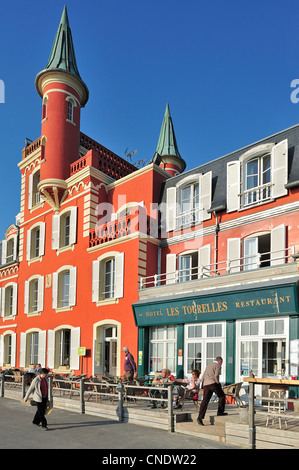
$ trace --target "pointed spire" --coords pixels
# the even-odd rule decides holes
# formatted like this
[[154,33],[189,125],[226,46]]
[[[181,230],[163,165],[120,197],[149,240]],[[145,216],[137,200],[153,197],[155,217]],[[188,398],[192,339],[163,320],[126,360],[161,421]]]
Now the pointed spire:
[[172,158],[177,161],[183,172],[186,167],[186,164],[179,152],[174,130],[173,124],[170,112],[169,104],[167,102],[165,112],[160,132],[158,143],[155,154],[151,162],[157,163],[163,161],[163,157],[168,157]]
[[179,152],[177,144],[174,130],[172,120],[170,113],[169,104],[167,103],[165,112],[160,133],[159,139],[156,151],[159,155],[164,156],[174,156],[181,159],[181,156]]
[[81,79],[77,66],[74,49],[73,43],[72,36],[69,24],[66,6],[64,7],[60,22],[54,41],[49,59],[45,69],[58,69],[72,74]]
[[65,5],[54,41],[49,59],[45,69],[38,74],[36,78],[36,84],[39,94],[41,94],[39,90],[38,84],[40,77],[47,72],[56,71],[60,71],[71,75],[79,80],[84,89],[86,95],[81,106],[84,106],[88,99],[88,90],[81,78],[78,69],[75,55],[71,30],[69,24],[67,9]]

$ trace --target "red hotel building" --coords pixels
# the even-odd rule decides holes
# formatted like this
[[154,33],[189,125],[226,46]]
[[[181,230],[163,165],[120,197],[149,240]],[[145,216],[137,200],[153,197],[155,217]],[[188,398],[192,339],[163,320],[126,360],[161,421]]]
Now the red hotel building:
[[222,382],[235,382],[252,372],[259,376],[276,374],[298,375],[299,351],[298,269],[299,225],[299,126],[295,126],[230,154],[185,172],[186,163],[179,153],[168,105],[166,109],[156,152],[148,165],[139,169],[80,132],[80,112],[88,100],[88,90],[78,71],[66,9],[64,9],[48,63],[36,78],[36,88],[42,100],[41,137],[23,149],[22,160],[18,165],[21,172],[21,207],[15,223],[9,226],[2,242],[0,277],[0,367],[28,368],[31,363],[40,363],[54,371],[64,365],[79,374],[81,368],[78,347],[86,347],[82,370],[88,375],[100,374],[121,375],[123,371],[121,348],[127,345],[137,360],[139,376],[167,367],[177,376],[188,375],[195,366],[201,369],[218,354],[224,357]]

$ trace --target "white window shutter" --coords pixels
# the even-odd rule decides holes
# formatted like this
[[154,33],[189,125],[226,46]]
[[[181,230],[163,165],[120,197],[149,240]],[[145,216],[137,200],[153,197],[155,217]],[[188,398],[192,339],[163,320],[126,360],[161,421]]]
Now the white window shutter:
[[26,252],[26,259],[28,262],[31,258],[31,229],[27,230],[27,235]]
[[99,290],[100,274],[99,269],[100,271],[100,263],[98,260],[94,260],[93,262],[92,275],[92,302],[97,302],[99,299]]
[[60,216],[56,214],[52,216],[52,249],[57,249],[59,248],[59,244],[60,226]]
[[24,290],[24,313],[27,314],[28,314],[29,310],[29,292],[30,284],[28,280],[25,281]]
[[19,362],[20,367],[26,367],[26,340],[27,336],[26,333],[22,332],[20,334],[20,364]]
[[70,284],[69,301],[69,305],[72,306],[76,305],[76,287],[77,281],[76,283],[77,277],[77,267],[72,267],[70,270]]
[[200,196],[199,200],[200,208],[202,212],[202,217],[200,217],[199,221],[206,220],[207,220],[211,218],[211,213],[208,213],[209,208],[210,210],[212,199],[212,173],[211,171],[201,175],[199,186],[199,192]]
[[118,298],[122,298],[124,295],[124,253],[120,253],[115,256],[115,297]]
[[72,244],[76,243],[77,237],[77,207],[73,207],[72,209],[71,207],[70,220],[70,244]]
[[39,249],[39,256],[43,256],[45,252],[45,223],[41,223],[40,226],[40,232]]
[[17,251],[18,253],[17,249],[18,247],[17,245],[18,241],[18,237],[16,234],[14,237],[13,253],[13,260],[16,261],[17,259]]
[[274,198],[280,197],[288,194],[288,190],[284,187],[287,183],[288,177],[288,140],[286,139],[274,146],[272,150],[272,159],[271,163],[272,167],[272,181],[273,185],[272,196]]
[[3,317],[4,317],[5,313],[5,301],[6,293],[6,289],[7,288],[3,287],[1,293],[1,314],[0,316]]
[[167,188],[167,192],[166,197],[167,197],[166,212],[166,231],[170,231],[175,230],[176,226],[176,188],[174,187],[170,187],[172,188]]
[[240,162],[238,161],[227,162],[227,212],[231,212],[234,211],[239,210],[240,206]]
[[2,314],[2,293],[4,296],[4,288],[0,288],[0,317],[4,316]]
[[38,280],[38,312],[42,312],[44,308],[44,278],[42,275]]
[[[199,248],[198,253],[198,273],[199,277],[204,277],[208,275],[209,276],[210,275],[211,267],[211,245],[209,244]],[[204,267],[205,269],[202,268]]]
[[14,333],[10,336],[12,337],[11,352],[11,365],[12,367],[16,367],[16,333]]
[[52,307],[53,309],[57,309],[58,305],[58,274],[59,273],[55,272],[52,277]]
[[28,199],[28,209],[30,210],[32,207],[33,191],[33,174],[30,174],[29,177],[29,182]]
[[7,240],[3,240],[2,243],[2,264],[6,264],[7,250]]
[[18,288],[18,284],[14,283],[13,286],[13,302],[12,309],[14,317],[16,314],[17,316],[17,304]]
[[51,369],[53,369],[55,366],[55,331],[53,330],[48,330],[48,346],[47,363],[47,367]]
[[40,363],[42,367],[45,367],[46,353],[46,330],[44,330],[39,332],[38,347],[38,363]]
[[238,272],[242,269],[240,269],[241,261],[241,240],[238,238],[229,238],[227,241],[227,272]]
[[171,284],[176,282],[176,277],[177,273],[176,268],[176,254],[167,254],[166,257],[166,284]]
[[3,365],[4,355],[4,336],[2,335],[0,335],[0,367],[4,366]]
[[278,265],[282,264],[286,262],[286,228],[285,224],[281,224],[271,230],[271,249],[270,247],[271,255],[271,266]]
[[74,370],[78,370],[79,368],[79,360],[78,349],[80,346],[80,327],[76,327],[78,328],[73,328],[71,331],[71,346],[70,365],[70,369]]

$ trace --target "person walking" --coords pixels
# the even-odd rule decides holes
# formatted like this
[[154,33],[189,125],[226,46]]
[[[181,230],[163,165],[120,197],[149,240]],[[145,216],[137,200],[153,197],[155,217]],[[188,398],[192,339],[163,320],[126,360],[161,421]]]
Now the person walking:
[[137,369],[135,361],[133,356],[129,351],[128,347],[124,347],[123,350],[124,355],[125,353],[124,371],[123,380],[125,381],[129,381],[137,377]]
[[48,380],[48,369],[42,367],[40,374],[33,379],[31,384],[24,398],[24,402],[26,402],[31,394],[33,394],[33,399],[36,403],[37,407],[37,410],[32,422],[33,424],[38,426],[42,424],[42,430],[48,430],[47,421],[45,417],[45,413],[48,399],[48,391],[49,387]]
[[200,407],[197,422],[200,425],[204,425],[203,421],[208,405],[213,393],[215,393],[219,399],[217,416],[228,415],[225,411],[225,395],[223,391],[220,383],[219,378],[221,374],[221,366],[224,360],[218,355],[212,363],[208,364],[202,377],[203,394],[203,398]]

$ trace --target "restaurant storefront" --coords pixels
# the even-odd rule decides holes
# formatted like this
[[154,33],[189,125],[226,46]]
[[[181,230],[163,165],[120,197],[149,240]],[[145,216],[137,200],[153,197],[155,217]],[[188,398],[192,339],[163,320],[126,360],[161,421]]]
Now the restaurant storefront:
[[150,299],[140,300],[132,305],[138,332],[138,376],[149,374],[166,367],[178,378],[190,374],[193,368],[205,369],[206,365],[219,355],[224,359],[222,370],[221,383],[233,383],[252,373],[259,377],[280,374],[288,376],[298,374],[299,313],[298,308],[298,290],[295,282],[289,283],[285,282],[280,284],[268,282],[260,284],[254,288],[242,288],[231,290],[227,288],[200,292],[182,296],[162,297],[155,296]]

